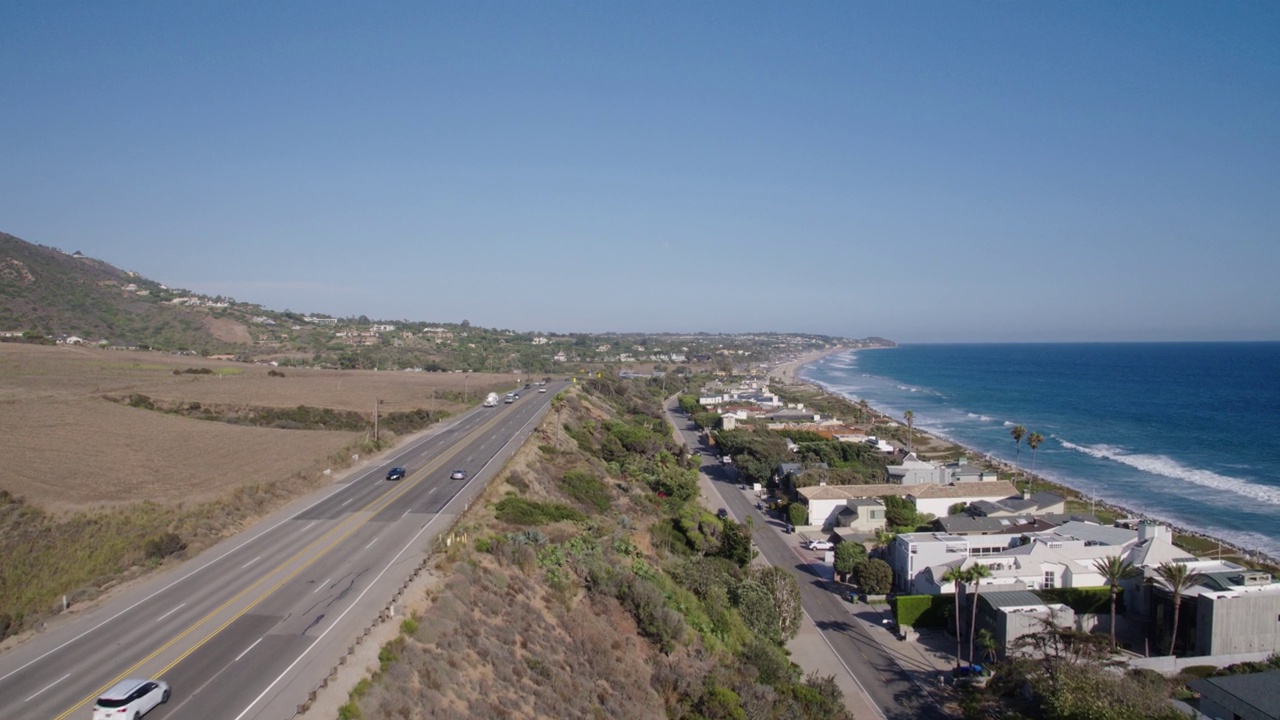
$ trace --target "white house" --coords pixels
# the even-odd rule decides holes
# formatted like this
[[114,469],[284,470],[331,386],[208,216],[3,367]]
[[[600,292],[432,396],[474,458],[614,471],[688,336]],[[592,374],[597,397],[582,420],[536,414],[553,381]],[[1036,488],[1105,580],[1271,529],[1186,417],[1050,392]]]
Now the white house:
[[968,504],[985,501],[997,501],[1017,495],[1017,489],[1008,481],[995,481],[978,483],[968,482],[946,485],[928,484],[908,486],[906,496],[913,501],[918,512],[931,514],[937,517],[946,517],[949,508],[958,503]]

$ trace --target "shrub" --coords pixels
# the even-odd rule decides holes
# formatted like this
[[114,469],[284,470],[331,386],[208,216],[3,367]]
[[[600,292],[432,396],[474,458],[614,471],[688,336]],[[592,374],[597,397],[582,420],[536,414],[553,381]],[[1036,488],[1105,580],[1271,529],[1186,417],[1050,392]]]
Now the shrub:
[[584,515],[575,509],[557,503],[541,503],[510,495],[499,501],[495,507],[497,517],[504,522],[517,525],[539,525],[563,520],[578,521],[585,519]]
[[788,517],[791,524],[795,526],[808,525],[808,509],[803,503],[793,502],[788,507]]
[[173,532],[168,532],[153,538],[147,542],[145,550],[146,556],[150,559],[160,560],[180,552],[186,549],[187,544],[180,536]]
[[893,575],[891,567],[885,561],[878,558],[871,559],[862,561],[856,565],[856,573],[858,577],[858,583],[867,594],[881,595],[889,592],[892,587]]
[[562,486],[567,495],[581,503],[595,508],[600,511],[606,511],[611,505],[611,499],[609,491],[600,479],[588,471],[577,469],[568,471],[563,475]]
[[[1039,596],[1047,602],[1055,602],[1065,604],[1078,614],[1106,614],[1110,612],[1110,588],[1106,587],[1096,588],[1060,588],[1040,591]],[[1117,605],[1118,611],[1124,607],[1124,603],[1121,599]]]

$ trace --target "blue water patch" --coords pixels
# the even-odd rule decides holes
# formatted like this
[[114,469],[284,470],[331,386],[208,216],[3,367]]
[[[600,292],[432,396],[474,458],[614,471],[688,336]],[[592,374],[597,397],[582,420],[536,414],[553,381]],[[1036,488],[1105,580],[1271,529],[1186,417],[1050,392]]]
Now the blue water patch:
[[[1044,477],[1144,513],[1280,558],[1280,435],[1273,431],[1280,405],[1280,343],[1137,343],[1133,344],[1033,344],[909,345],[889,350],[852,351],[830,356],[801,370],[801,376],[855,400],[862,400],[898,419],[911,409],[916,427],[1029,469]],[[1016,424],[1046,437],[1034,456],[1024,441],[1019,449],[1008,432]]]

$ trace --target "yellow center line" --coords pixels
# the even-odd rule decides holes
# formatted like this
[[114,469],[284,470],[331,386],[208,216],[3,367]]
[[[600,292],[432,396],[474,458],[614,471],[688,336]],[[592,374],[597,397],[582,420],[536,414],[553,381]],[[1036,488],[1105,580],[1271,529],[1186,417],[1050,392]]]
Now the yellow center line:
[[[252,584],[139,661],[112,680],[59,715],[53,720],[65,720],[69,715],[95,699],[112,686],[133,674],[142,666],[206,623],[247,594],[337,532],[345,525],[361,515],[366,516],[354,525],[313,557],[229,619],[158,672],[159,677],[216,636],[230,624],[260,603],[299,573],[323,557],[346,538],[367,524],[382,510],[417,486],[431,473],[443,466],[445,459],[451,459],[458,454],[456,449],[442,454],[414,474],[416,480],[408,478],[350,515],[314,541],[274,568]],[[457,448],[491,429],[504,415],[498,414],[467,435],[462,442],[455,442],[450,448]]]

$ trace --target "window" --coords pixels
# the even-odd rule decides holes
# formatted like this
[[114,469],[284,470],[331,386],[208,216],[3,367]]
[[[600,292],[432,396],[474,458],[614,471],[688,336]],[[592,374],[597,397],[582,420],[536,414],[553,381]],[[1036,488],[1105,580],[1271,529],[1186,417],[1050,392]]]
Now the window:
[[1045,571],[1043,574],[1043,580],[1042,589],[1053,589],[1056,587],[1055,582],[1055,577],[1053,571]]

